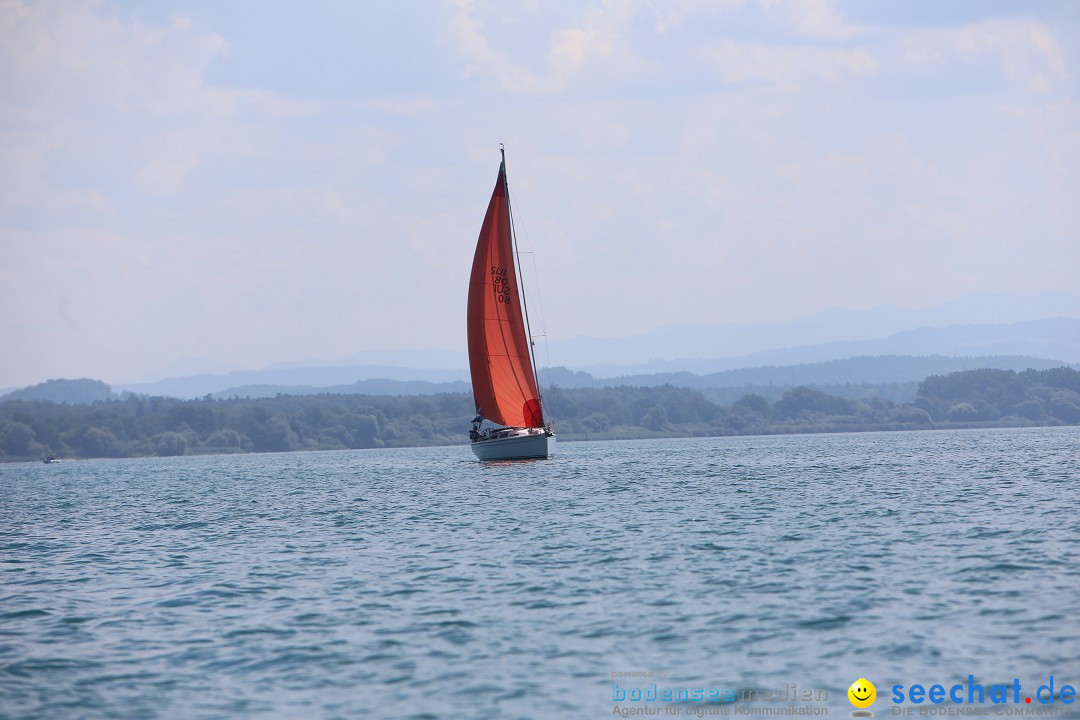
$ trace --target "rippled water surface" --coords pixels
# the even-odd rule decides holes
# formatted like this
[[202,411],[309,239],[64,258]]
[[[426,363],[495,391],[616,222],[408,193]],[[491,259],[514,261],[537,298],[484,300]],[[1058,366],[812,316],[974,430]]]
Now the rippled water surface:
[[888,687],[895,683],[1010,682],[1080,684],[1080,429],[1050,429],[864,434],[560,444],[554,460],[511,464],[477,464],[466,447],[0,465],[0,717],[612,717],[612,672],[664,671],[672,684],[765,689],[790,685],[829,690],[832,717],[847,717],[846,687],[861,676],[878,684],[878,716],[888,716]]

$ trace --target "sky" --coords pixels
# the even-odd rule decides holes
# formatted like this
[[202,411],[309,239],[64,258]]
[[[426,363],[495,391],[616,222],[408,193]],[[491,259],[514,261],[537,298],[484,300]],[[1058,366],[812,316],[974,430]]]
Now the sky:
[[57,377],[92,377],[118,383],[307,360],[334,361],[377,350],[464,349],[467,282],[474,247],[505,142],[511,194],[534,316],[550,338],[629,335],[673,323],[729,324],[792,320],[831,308],[928,307],[975,293],[1076,292],[1080,253],[1080,5],[1074,2],[745,0],[622,2],[112,2],[0,0],[0,387],[18,387]]

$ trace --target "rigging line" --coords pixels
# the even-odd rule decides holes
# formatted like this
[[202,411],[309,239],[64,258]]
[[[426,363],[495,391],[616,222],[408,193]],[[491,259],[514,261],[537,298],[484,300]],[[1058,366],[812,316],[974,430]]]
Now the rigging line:
[[[536,337],[547,337],[546,321],[540,289],[537,269],[535,261],[535,250],[532,244],[528,231],[527,226],[522,217],[520,209],[513,211],[516,219],[516,225],[520,226],[529,247],[526,251],[518,250],[519,254],[528,254],[533,256],[532,268],[534,276],[534,296],[539,307],[540,312],[541,332]],[[515,193],[512,188],[508,188],[514,205],[518,205]]]
[[[540,312],[541,332],[539,336],[544,339],[546,387],[552,387],[551,376],[550,347],[546,326],[546,320],[535,259],[535,251],[528,232],[527,225],[524,221],[519,210],[516,215],[526,239],[529,249],[525,254],[532,255],[532,267],[534,275],[534,281],[535,295]],[[517,205],[515,192],[507,186],[515,205]],[[530,343],[532,338],[530,333]]]
[[516,262],[518,270],[517,280],[521,306],[524,316],[529,357],[532,367],[534,384],[536,388],[537,398],[540,407],[541,421],[544,422],[543,396],[540,390],[540,386],[536,364],[534,343],[532,337],[525,289],[522,283],[521,272],[521,259],[518,250],[517,235],[514,223],[514,216],[506,168],[505,151],[500,143],[500,150],[502,157],[502,162],[500,173],[503,182],[506,210],[506,215],[513,257],[511,262]]

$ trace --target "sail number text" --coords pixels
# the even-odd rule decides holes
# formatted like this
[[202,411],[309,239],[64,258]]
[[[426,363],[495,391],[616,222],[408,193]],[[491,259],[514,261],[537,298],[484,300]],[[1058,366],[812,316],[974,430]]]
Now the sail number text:
[[496,301],[508,304],[511,302],[509,284],[506,269],[505,267],[500,267],[492,266],[491,272],[493,288],[495,293]]

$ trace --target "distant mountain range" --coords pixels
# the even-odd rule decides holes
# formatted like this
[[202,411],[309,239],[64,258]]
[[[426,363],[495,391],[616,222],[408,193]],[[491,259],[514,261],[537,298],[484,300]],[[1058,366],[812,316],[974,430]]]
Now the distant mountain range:
[[[570,388],[594,388],[627,386],[650,387],[669,385],[700,390],[713,401],[728,404],[749,392],[759,393],[771,401],[779,397],[786,388],[802,385],[843,397],[858,399],[875,396],[898,402],[914,399],[917,383],[929,376],[971,369],[990,368],[1019,371],[1030,369],[1042,370],[1063,365],[1060,361],[1031,357],[1005,356],[978,357],[912,356],[890,356],[858,357],[792,366],[765,366],[725,371],[702,375],[685,371],[605,377],[561,367],[541,369],[540,375],[543,385]],[[250,398],[321,394],[412,395],[467,392],[471,386],[464,380],[433,382],[417,380],[367,379],[353,383],[327,386],[258,384],[230,387],[219,391],[178,397]],[[119,395],[102,381],[83,379],[79,380],[53,380],[0,397],[0,402],[8,400],[48,400],[53,402],[74,404],[121,398],[129,394],[128,389]],[[200,377],[199,383],[207,383],[207,377]]]
[[585,372],[556,367],[545,371],[552,384],[562,387],[656,386],[665,384],[696,389],[758,386],[778,386],[906,383],[920,381],[931,375],[942,375],[957,371],[986,368],[1020,371],[1028,369],[1042,370],[1067,365],[1059,361],[1033,357],[1015,356],[949,357],[937,355],[928,356],[865,356],[788,366],[762,366],[702,374],[683,371],[666,373],[641,374],[599,378]]
[[[913,310],[884,305],[862,310],[832,309],[786,322],[766,322],[738,325],[685,325],[672,318],[672,324],[629,337],[584,336],[551,340],[536,349],[541,362],[589,371],[600,376],[665,371],[711,372],[769,364],[802,364],[858,355],[892,354],[991,355],[1029,355],[1080,362],[1075,341],[1062,352],[1020,344],[1002,344],[992,328],[1055,318],[1080,319],[1080,294],[1044,293],[1031,296],[996,294],[971,295],[931,308]],[[459,349],[366,350],[334,362],[312,360],[273,364],[266,371],[295,369],[369,367],[404,369],[443,368],[461,370],[459,379],[467,379],[468,362],[463,343]],[[981,347],[933,346],[923,347],[845,348],[833,345],[837,342],[878,342],[906,332],[983,325],[991,332]],[[443,381],[447,378],[431,376],[398,377],[384,374],[364,374],[317,383],[327,385],[381,377]],[[800,349],[817,348],[832,353],[801,356]],[[273,380],[277,384],[307,384],[313,380]],[[768,358],[762,354],[794,350],[788,356]],[[258,383],[262,380],[244,380],[231,385]],[[702,359],[714,364],[694,364]]]
[[780,365],[787,366],[808,364],[861,356],[925,356],[938,355],[951,357],[1004,356],[1050,358],[1065,364],[1080,363],[1080,318],[1050,318],[1009,324],[961,325],[936,328],[922,328],[898,332],[883,338],[864,340],[847,340],[770,350],[739,356],[722,356],[711,358],[658,359],[643,363],[627,364],[595,363],[565,364],[601,377],[649,373],[685,371],[705,374],[750,367]]
[[[1074,322],[1070,343],[1057,350],[1041,336],[1036,343],[1019,342],[1028,331],[1022,328],[1008,340],[1000,336],[1002,329],[1053,318],[1065,318],[1080,322],[1080,294],[1046,293],[1029,297],[998,294],[973,295],[929,309],[911,310],[884,305],[864,310],[833,309],[788,322],[706,326],[673,324],[634,336],[616,338],[582,337],[549,341],[548,352],[559,364],[603,375],[624,374],[649,365],[650,371],[683,369],[695,372],[710,372],[762,364],[801,364],[858,355],[899,354],[984,355],[1031,355],[1080,362],[1080,337]],[[695,367],[687,364],[695,360],[711,360],[719,358],[729,361],[726,366]],[[969,336],[962,342],[953,342],[949,337],[953,333]],[[653,367],[659,359],[670,367]],[[840,343],[869,343],[844,347]],[[949,329],[935,336],[934,329]],[[611,366],[612,358],[618,358],[619,365]]]
[[[657,360],[648,363],[576,365],[560,361],[559,365],[589,374],[593,379],[677,373],[704,375],[769,367],[790,368],[852,358],[869,358],[878,356],[923,357],[941,356],[937,362],[883,360],[871,376],[848,375],[846,380],[840,379],[850,368],[832,373],[835,382],[907,382],[921,379],[929,374],[949,371],[940,359],[960,358],[950,369],[964,369],[966,362],[981,362],[1005,369],[1023,369],[1013,359],[1032,358],[1036,368],[1080,362],[1080,318],[1052,318],[1009,324],[968,325],[908,330],[879,339],[839,341],[808,346],[770,350],[737,357],[728,356],[705,359]],[[373,392],[389,394],[414,394],[459,389],[470,380],[468,370],[355,364],[284,367],[167,379],[152,383],[114,385],[114,391],[191,398],[212,395],[221,397],[323,392]],[[612,349],[607,357],[621,357],[616,349]],[[376,384],[356,385],[365,381],[380,381]],[[431,384],[410,386],[411,381]],[[900,372],[901,365],[911,368]]]
[[[551,342],[538,356],[559,366],[540,371],[542,383],[571,387],[670,384],[707,390],[806,385],[818,387],[857,384],[893,384],[896,397],[913,393],[913,384],[930,375],[980,367],[1018,370],[1071,364],[1080,368],[1080,295],[1048,294],[1025,298],[1001,295],[973,296],[928,310],[913,311],[884,306],[862,311],[832,310],[792,322],[734,326],[668,326],[630,338],[584,337]],[[185,398],[206,397],[257,397],[283,394],[344,393],[410,395],[466,391],[470,380],[465,355],[454,351],[360,352],[341,364],[315,361],[276,364],[264,369],[168,378],[153,382],[106,385],[97,381],[51,381],[0,397],[52,399],[61,402],[91,402],[127,393]],[[1030,317],[1038,312],[1058,312],[1060,316]],[[955,318],[980,321],[949,324]]]
[[[597,378],[591,374],[562,367],[540,369],[539,374],[543,385],[571,388],[593,388],[625,386],[652,387],[666,385],[696,389],[734,388],[739,389],[773,387],[779,389],[800,385],[832,389],[841,396],[848,396],[838,387],[851,384],[887,385],[903,383],[912,386],[903,394],[914,397],[914,384],[932,375],[979,368],[990,368],[1020,371],[1031,368],[1040,370],[1062,366],[1061,362],[1039,358],[1006,356],[957,358],[938,356],[923,357],[901,356],[862,357],[794,366],[772,366],[748,368],[701,375],[684,371]],[[311,386],[253,385],[230,388],[212,395],[217,398],[318,394],[422,395],[444,392],[465,392],[471,389],[468,381],[435,382],[370,379],[351,384],[321,387]]]

